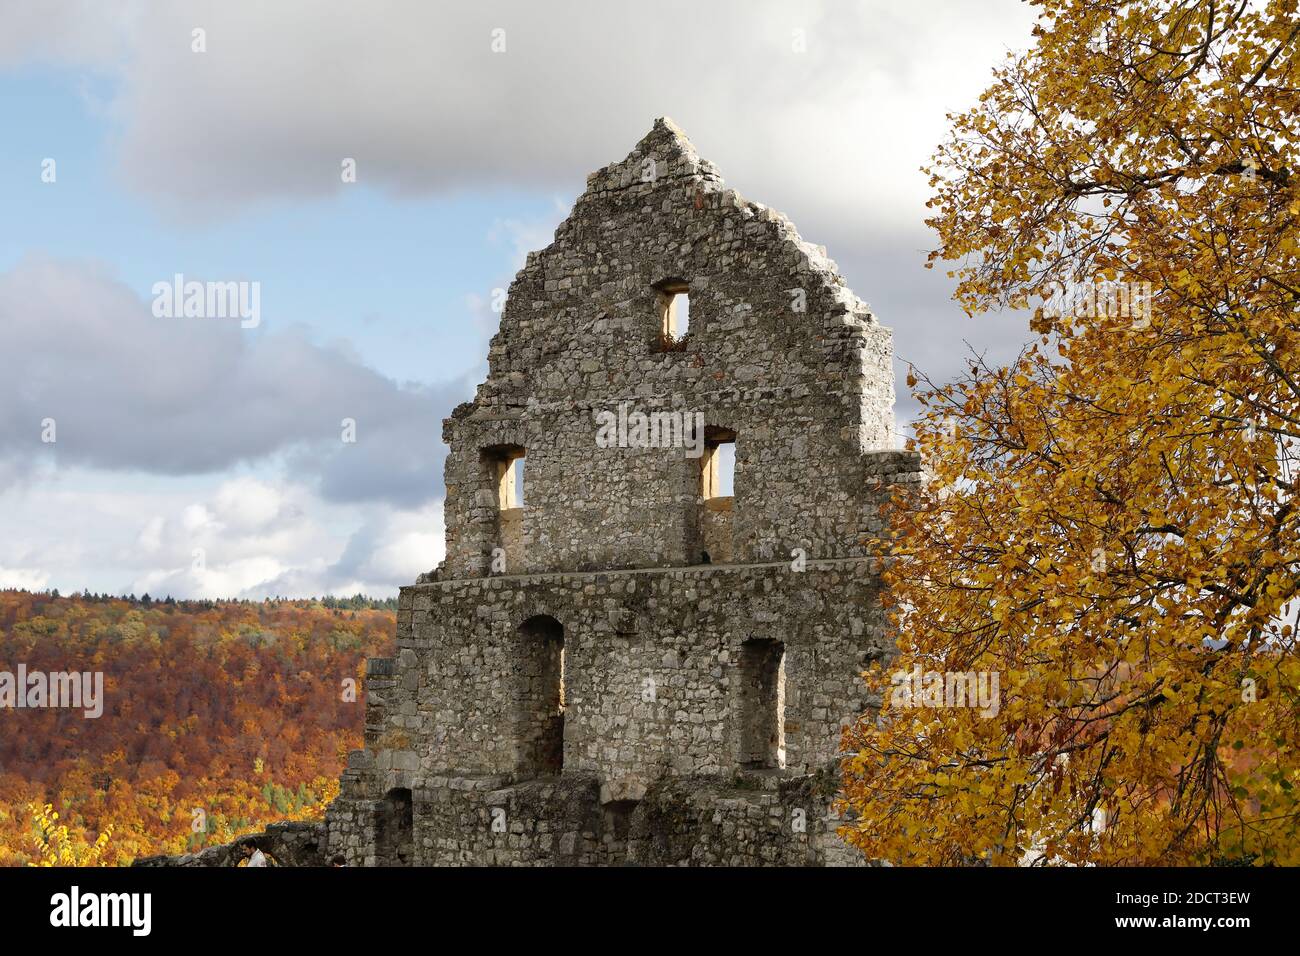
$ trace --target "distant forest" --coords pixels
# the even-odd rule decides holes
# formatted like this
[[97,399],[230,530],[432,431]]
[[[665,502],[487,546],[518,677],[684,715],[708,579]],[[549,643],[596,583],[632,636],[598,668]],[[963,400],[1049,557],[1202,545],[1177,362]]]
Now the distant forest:
[[82,709],[0,707],[0,866],[63,862],[123,865],[144,854],[190,852],[257,829],[276,819],[318,819],[335,793],[348,750],[362,747],[364,659],[393,653],[396,600],[365,597],[250,601],[175,600],[170,598],[0,591],[0,682],[6,673],[102,672],[103,716],[88,719]]
[[[397,600],[396,596],[385,598],[374,598],[358,593],[350,597],[297,598],[269,597],[259,601],[248,599],[175,599],[169,595],[161,598],[153,598],[147,592],[138,598],[134,594],[124,595],[96,594],[85,590],[68,596],[89,602],[122,601],[143,606],[158,604],[176,606],[188,609],[211,609],[220,605],[241,604],[291,604],[322,607],[328,609],[365,610],[397,610]],[[60,591],[56,588],[36,594],[57,598],[61,596]]]

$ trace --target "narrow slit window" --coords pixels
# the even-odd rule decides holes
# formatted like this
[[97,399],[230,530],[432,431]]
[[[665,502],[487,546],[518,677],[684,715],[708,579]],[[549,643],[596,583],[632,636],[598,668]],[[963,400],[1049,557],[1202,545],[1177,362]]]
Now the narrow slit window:
[[670,295],[668,303],[664,331],[676,338],[683,338],[689,331],[690,300],[688,292],[681,292]]
[[514,499],[517,503],[515,507],[522,507],[526,506],[525,487],[525,464],[526,458],[523,454],[511,462],[509,466],[513,473],[511,478],[513,489]]
[[723,429],[711,429],[706,432],[705,450],[701,460],[701,495],[706,500],[732,497],[734,493],[735,443],[736,437],[734,432]]
[[485,565],[485,573],[492,574],[514,573],[525,565],[525,477],[526,453],[523,445],[503,444],[482,448],[483,490],[491,490],[497,507],[489,540],[483,541]]
[[735,442],[723,442],[716,446],[714,463],[716,472],[715,482],[717,491],[716,497],[731,497],[734,493]]

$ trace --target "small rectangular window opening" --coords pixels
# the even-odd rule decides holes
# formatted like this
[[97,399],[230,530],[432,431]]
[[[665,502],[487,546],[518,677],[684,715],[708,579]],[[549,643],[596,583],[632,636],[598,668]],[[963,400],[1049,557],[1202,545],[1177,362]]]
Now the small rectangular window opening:
[[524,475],[526,454],[525,448],[518,446],[500,446],[489,451],[488,457],[496,484],[498,507],[503,511],[524,507],[525,497]]
[[661,343],[665,350],[682,350],[673,346],[681,346],[689,332],[690,316],[689,284],[675,281],[659,285],[658,292]]

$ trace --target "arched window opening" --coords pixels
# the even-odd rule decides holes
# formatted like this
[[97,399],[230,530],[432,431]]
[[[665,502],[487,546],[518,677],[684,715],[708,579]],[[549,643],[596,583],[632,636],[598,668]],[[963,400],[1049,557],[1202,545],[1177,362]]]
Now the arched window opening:
[[519,628],[519,679],[515,696],[518,751],[517,772],[524,777],[560,775],[563,767],[563,747],[565,704],[564,675],[564,628],[555,618],[539,615],[526,620]]
[[388,791],[381,805],[378,832],[378,863],[383,866],[411,866],[414,862],[413,808],[412,791],[406,788],[395,788]]
[[785,648],[783,642],[767,639],[753,639],[742,643],[740,659],[740,747],[739,762],[742,767],[753,769],[776,769],[785,767],[785,671],[784,666]]

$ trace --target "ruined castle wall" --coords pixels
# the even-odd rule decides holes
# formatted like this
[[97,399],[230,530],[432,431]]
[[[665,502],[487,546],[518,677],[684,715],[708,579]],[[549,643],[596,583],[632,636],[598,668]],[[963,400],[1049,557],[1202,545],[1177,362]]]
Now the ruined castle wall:
[[[328,861],[350,865],[795,865],[863,862],[837,838],[831,811],[842,726],[875,706],[859,674],[892,651],[872,547],[883,531],[882,503],[922,477],[916,454],[892,451],[892,335],[848,289],[823,250],[803,241],[786,218],[731,191],[672,124],[661,120],[624,161],[595,172],[550,247],[531,255],[511,286],[478,395],[444,420],[447,555],[443,565],[400,593],[396,656],[367,664],[365,750],[351,753],[325,824]],[[600,443],[601,413],[634,430],[636,415],[684,415],[689,425],[647,446]],[[680,343],[661,340],[667,295],[689,294],[691,328]],[[703,443],[735,442],[734,486],[728,499]],[[514,463],[524,458],[522,496]]]
[[[859,673],[891,652],[872,545],[882,532],[881,506],[892,493],[922,480],[916,454],[893,451],[892,335],[847,288],[823,249],[802,241],[787,218],[730,190],[671,123],[661,120],[624,161],[595,172],[550,246],[531,256],[510,287],[483,385],[444,422],[447,556],[442,566],[400,592],[396,656],[367,662],[365,749],[351,753],[323,827],[248,838],[275,841],[285,856],[344,865],[796,865],[864,862],[837,838],[831,810],[842,726],[874,706]],[[679,342],[661,338],[669,294],[690,295],[690,333]],[[704,444],[734,441],[734,485],[728,498]],[[659,413],[680,426],[643,448],[635,444],[635,417]],[[623,427],[608,448],[599,442],[602,413]],[[242,843],[203,857],[226,863]]]
[[[736,459],[731,558],[740,563],[770,560],[800,546],[817,558],[863,554],[859,541],[844,532],[844,517],[862,510],[864,451],[892,446],[891,335],[847,289],[823,251],[802,241],[786,218],[725,188],[715,171],[671,128],[660,124],[624,161],[597,172],[549,247],[532,255],[512,285],[490,353],[490,372],[474,403],[461,406],[443,428],[448,444],[446,518],[448,547],[444,578],[485,575],[500,539],[495,480],[482,450],[509,445],[527,449],[522,566],[507,566],[507,573],[700,564],[704,537],[698,460],[684,448],[597,447],[597,412],[700,412],[706,425],[736,431]],[[658,351],[660,288],[667,279],[689,286],[690,332],[682,351]]]

